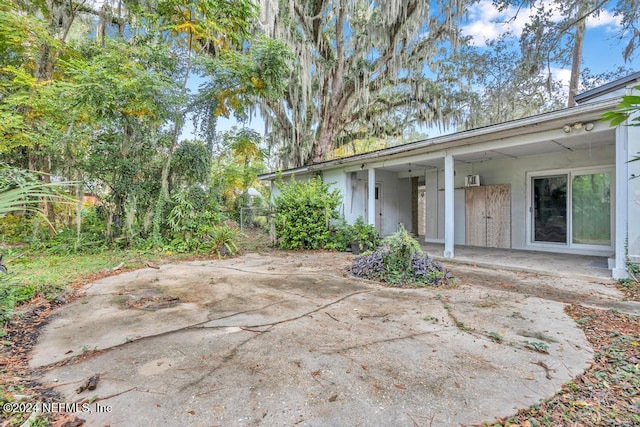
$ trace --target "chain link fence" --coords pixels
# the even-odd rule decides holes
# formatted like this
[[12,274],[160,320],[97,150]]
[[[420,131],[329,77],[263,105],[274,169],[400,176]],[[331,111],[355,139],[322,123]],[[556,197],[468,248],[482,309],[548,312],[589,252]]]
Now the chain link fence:
[[271,230],[272,219],[274,212],[270,207],[240,207],[240,228],[242,233],[246,230],[257,229]]

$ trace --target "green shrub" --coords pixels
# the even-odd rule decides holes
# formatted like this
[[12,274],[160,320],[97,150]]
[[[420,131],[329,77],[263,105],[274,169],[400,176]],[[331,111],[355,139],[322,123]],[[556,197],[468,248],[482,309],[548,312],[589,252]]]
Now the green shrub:
[[365,251],[368,250],[373,250],[377,248],[379,243],[379,234],[374,225],[365,223],[364,219],[360,215],[351,227],[350,241],[358,243],[361,250]]
[[338,189],[330,190],[329,184],[323,182],[319,176],[307,181],[301,182],[293,180],[287,183],[281,182],[277,183],[280,193],[275,200],[276,211],[274,221],[277,236],[279,240],[280,247],[284,249],[314,249],[323,248],[329,242],[331,219],[338,219],[338,210],[342,197]]
[[220,226],[215,226],[211,234],[209,243],[212,251],[216,253],[220,259],[223,255],[233,255],[238,252],[238,249],[235,242],[238,235],[237,228],[231,227],[225,224],[218,225]]
[[338,251],[345,252],[351,241],[352,232],[353,234],[352,226],[346,223],[345,219],[340,219],[339,221],[331,225],[329,234],[328,239],[324,247],[325,249]]
[[29,213],[24,214],[20,213],[11,213],[0,217],[0,241],[13,244],[24,242],[31,234],[33,229],[34,221],[33,215]]
[[3,273],[0,273],[0,326],[3,326],[6,321],[10,319],[16,305],[18,305],[33,298],[36,292],[36,287],[32,285],[26,286],[20,286],[12,283],[11,276],[8,276]]
[[394,234],[382,240],[380,247],[374,251],[356,258],[350,267],[351,273],[356,276],[374,280],[379,280],[394,285],[416,285],[420,286],[427,285],[436,286],[445,284],[453,277],[442,265],[424,253],[419,244],[401,225],[400,230]]

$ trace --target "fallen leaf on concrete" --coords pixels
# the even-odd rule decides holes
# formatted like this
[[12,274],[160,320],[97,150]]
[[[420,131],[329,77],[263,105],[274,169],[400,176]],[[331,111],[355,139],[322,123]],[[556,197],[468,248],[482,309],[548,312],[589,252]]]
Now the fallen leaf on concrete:
[[106,271],[110,271],[112,272],[117,271],[123,268],[125,264],[124,263],[123,261],[116,266],[110,269],[106,269]]
[[338,395],[335,395],[331,396],[328,400],[329,402],[333,402],[337,400]]
[[97,386],[98,382],[100,378],[100,374],[99,373],[92,376],[75,391],[79,394],[86,390],[95,390]]
[[60,427],[79,427],[83,426],[86,421],[82,419],[75,417],[73,420],[67,421],[62,424],[60,424]]

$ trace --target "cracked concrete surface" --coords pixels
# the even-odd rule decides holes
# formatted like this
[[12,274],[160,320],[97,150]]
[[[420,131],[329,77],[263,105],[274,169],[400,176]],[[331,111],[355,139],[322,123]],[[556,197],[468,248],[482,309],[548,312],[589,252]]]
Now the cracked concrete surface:
[[[554,394],[562,385],[585,369],[592,355],[583,333],[564,312],[562,302],[516,291],[477,286],[465,281],[453,289],[396,289],[347,277],[341,272],[349,258],[345,253],[299,253],[251,254],[228,260],[200,261],[141,270],[110,277],[88,285],[84,297],[62,308],[42,331],[30,364],[42,374],[41,381],[61,393],[67,402],[96,398],[113,409],[107,413],[78,413],[91,425],[207,426],[302,425],[310,426],[341,425],[445,426],[480,423],[511,414]],[[96,372],[102,374],[97,390],[75,394],[76,387]],[[531,349],[531,342],[548,350],[548,355]]]

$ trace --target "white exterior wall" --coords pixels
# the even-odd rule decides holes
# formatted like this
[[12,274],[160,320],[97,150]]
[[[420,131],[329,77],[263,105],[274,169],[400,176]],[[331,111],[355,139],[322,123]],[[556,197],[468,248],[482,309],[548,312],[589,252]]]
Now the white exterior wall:
[[[425,241],[432,242],[444,242],[445,222],[444,204],[445,200],[444,196],[444,170],[440,168],[426,171],[425,176],[426,218],[425,224],[426,226]],[[454,210],[455,216],[454,243],[457,245],[465,244],[465,209],[464,178],[467,173],[462,173],[456,163],[455,168],[456,173],[454,177]]]
[[[615,146],[593,148],[589,150],[569,151],[532,156],[514,159],[499,159],[470,164],[456,163],[454,183],[455,191],[455,244],[465,244],[464,187],[464,176],[469,175],[480,175],[481,185],[504,184],[511,184],[511,219],[512,249],[533,249],[526,244],[527,226],[527,208],[530,195],[527,192],[527,173],[559,169],[567,169],[598,166],[613,166],[615,162]],[[425,172],[426,198],[426,229],[425,240],[440,242],[444,239],[444,172],[442,167]],[[638,178],[636,211],[635,218],[640,217],[640,180]],[[640,256],[640,221],[637,222],[639,226],[637,231],[638,252]],[[638,143],[638,151],[640,151],[640,134],[637,139]],[[640,176],[640,169],[635,172]],[[636,165],[640,167],[640,162]]]
[[[629,260],[635,263],[640,263],[640,161],[634,161],[627,164],[628,179],[627,205],[628,213],[627,217],[628,223],[628,246],[627,248]],[[629,127],[625,128],[628,130],[628,160],[640,156],[640,127]]]
[[[382,235],[386,236],[397,231],[398,223],[403,223],[406,229],[410,231],[411,225],[411,183],[409,178],[399,178],[397,173],[383,170],[375,170],[376,183],[381,185],[382,191],[383,216],[382,221]],[[368,176],[368,169],[355,172],[346,172],[342,169],[334,169],[322,172],[324,181],[339,189],[343,196],[343,201],[341,212],[348,223],[352,223],[360,216],[366,219],[366,208]]]
[[331,170],[323,171],[322,176],[324,182],[329,184],[331,188],[335,188],[339,190],[341,194],[342,198],[342,205],[339,209],[340,215],[345,216],[345,204],[349,197],[351,192],[351,189],[347,182],[349,177],[340,169]]

